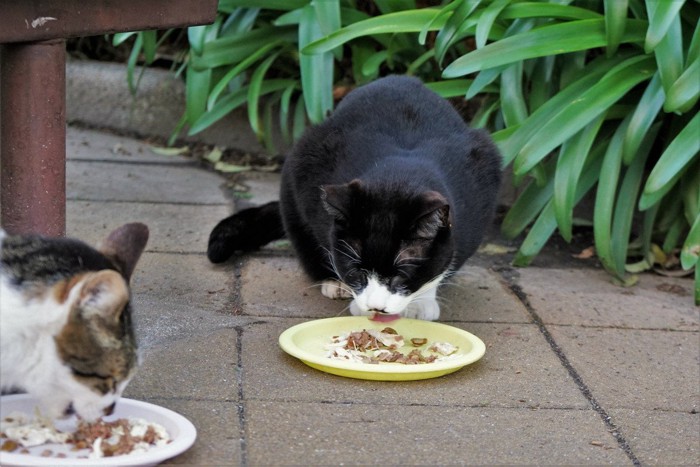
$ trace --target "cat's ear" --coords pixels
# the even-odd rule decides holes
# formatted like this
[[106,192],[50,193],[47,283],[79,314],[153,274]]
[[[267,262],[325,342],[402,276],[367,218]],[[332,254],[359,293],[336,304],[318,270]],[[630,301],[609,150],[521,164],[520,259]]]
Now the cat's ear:
[[147,226],[141,223],[130,223],[122,226],[111,232],[107,238],[98,246],[98,250],[113,261],[125,278],[129,280],[133,272],[137,262],[145,248],[149,235],[149,231]]
[[434,238],[440,229],[451,227],[450,220],[450,208],[447,200],[441,193],[434,191],[428,191],[423,193],[419,196],[416,220],[414,221],[413,234],[420,238]]
[[355,179],[346,184],[332,185],[324,185],[320,187],[321,191],[321,199],[325,210],[337,219],[347,219],[349,216],[350,208],[354,196],[361,190],[362,184],[360,180]]
[[78,302],[81,315],[85,318],[97,315],[107,319],[118,319],[124,307],[129,299],[129,293],[126,281],[118,272],[111,270],[105,270],[88,274],[85,279],[80,290]]

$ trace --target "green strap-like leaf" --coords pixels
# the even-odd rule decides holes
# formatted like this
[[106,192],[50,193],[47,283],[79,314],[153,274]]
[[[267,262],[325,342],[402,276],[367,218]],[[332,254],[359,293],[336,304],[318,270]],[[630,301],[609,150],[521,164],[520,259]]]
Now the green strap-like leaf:
[[636,203],[642,182],[646,162],[661,124],[659,121],[650,130],[645,137],[643,143],[626,171],[619,189],[612,221],[612,227],[611,231],[613,263],[620,279],[624,275],[629,243]]
[[500,93],[502,105],[501,109],[506,126],[512,126],[521,124],[528,117],[528,111],[523,94],[523,86],[522,82],[523,66],[522,62],[518,62],[508,67],[501,72],[500,87]]
[[626,25],[628,10],[628,0],[604,0],[606,35],[607,41],[606,52],[609,58],[617,51],[625,29]]
[[[313,124],[317,124],[323,121],[327,113],[331,110],[333,105],[332,92],[332,86],[334,81],[333,72],[333,56],[330,48],[327,52],[311,55],[303,53],[299,56],[303,94],[309,118]],[[303,12],[298,34],[299,48],[303,49],[306,45],[323,36],[320,26],[315,17],[315,9],[311,6],[306,6]]]
[[639,56],[630,58],[612,69],[608,73],[589,89],[579,95],[564,108],[543,125],[527,143],[523,146],[514,163],[514,173],[519,174],[524,174],[538,163],[550,152],[589,123],[599,115],[604,112],[636,85],[653,75],[654,71],[653,58],[646,56]]
[[279,27],[265,26],[250,31],[219,38],[205,43],[201,55],[195,54],[191,56],[191,66],[199,70],[203,70],[226,65],[236,64],[244,60],[268,44],[277,40],[286,43],[295,43],[297,39],[297,29],[291,26]]
[[698,21],[693,33],[687,53],[687,63],[692,63],[700,59],[700,21]]
[[[193,135],[199,133],[226,116],[235,109],[246,103],[248,94],[248,87],[245,86],[227,95],[218,101],[212,109],[202,114],[200,118],[191,125],[187,135]],[[272,79],[263,82],[260,91],[260,95],[278,91],[297,84],[296,80],[284,79]]]
[[[419,32],[426,24],[430,22],[441,12],[437,9],[427,8],[423,9],[404,11],[370,18],[347,26],[326,37],[314,41],[302,49],[302,54],[313,54],[322,53],[333,49],[351,40],[359,37],[379,34],[413,32]],[[448,17],[443,16],[432,23],[429,30],[440,30],[444,25]]]
[[689,165],[693,159],[700,154],[700,139],[698,135],[700,131],[700,113],[697,113],[669,145],[659,159],[648,177],[640,203],[640,210],[644,210],[653,204],[653,200],[660,194],[667,192],[679,177],[685,167]]
[[554,179],[553,203],[555,216],[560,233],[567,242],[571,241],[572,235],[573,213],[576,190],[585,164],[599,130],[605,118],[605,113],[600,116],[563,144],[557,162]]
[[684,215],[689,225],[692,225],[696,216],[700,214],[700,158],[688,170],[683,178],[682,177],[680,186],[684,209]]
[[[574,21],[546,26],[503,39],[471,52],[459,58],[449,65],[443,72],[443,77],[452,78],[461,76],[481,70],[542,56],[553,55],[601,47],[606,45],[605,28],[604,18]],[[643,41],[646,23],[638,20],[629,20],[621,43]]]
[[549,56],[537,59],[530,79],[531,83],[540,83],[536,86],[532,86],[528,94],[528,103],[530,112],[534,112],[550,99],[552,95],[556,90],[552,82],[552,76],[556,60],[556,56]]
[[460,0],[459,6],[454,11],[447,20],[444,26],[441,28],[436,37],[434,47],[438,64],[441,65],[449,47],[460,38],[459,29],[463,27],[474,11],[479,4],[481,0]]
[[[507,68],[507,66],[503,66],[482,71],[478,74],[467,91],[465,98],[467,99],[471,99],[477,95],[486,92],[486,88],[498,78],[503,70]],[[493,86],[492,88],[494,92],[498,92],[498,86]]]
[[281,95],[280,100],[279,121],[281,134],[286,144],[290,144],[292,140],[290,129],[289,112],[292,95],[296,88],[295,84],[286,88]]
[[235,77],[240,75],[244,71],[276,47],[278,47],[283,43],[280,41],[273,41],[259,49],[231,68],[216,84],[213,88],[208,98],[207,107],[209,110],[213,107],[221,94]]
[[516,237],[522,233],[525,229],[537,216],[551,199],[554,185],[554,178],[551,176],[553,171],[551,167],[547,172],[547,183],[543,186],[539,186],[534,180],[530,182],[517,199],[504,218],[501,225],[501,231],[505,237],[511,239]]
[[666,99],[663,105],[665,112],[678,112],[685,113],[694,107],[700,96],[700,58],[690,64],[686,70],[682,73],[668,91],[666,95]]
[[142,31],[143,40],[143,44],[144,60],[146,64],[151,64],[155,59],[158,40],[157,39],[157,31],[153,30]]
[[599,258],[606,270],[622,280],[624,276],[624,269],[621,271],[617,269],[614,256],[611,230],[613,215],[613,211],[622,163],[621,149],[626,127],[629,123],[630,116],[620,124],[609,144],[603,160],[596,194],[594,212],[594,239],[596,251]]
[[646,0],[647,11],[649,20],[649,24],[644,43],[644,47],[647,54],[652,52],[663,39],[675,18],[676,18],[686,0]]
[[[523,241],[512,263],[517,266],[527,266],[540,251],[554,232],[556,228],[557,224],[554,213],[553,203],[551,199],[545,206]],[[598,179],[600,172],[602,157],[596,157],[593,161],[584,171],[577,188],[575,203],[578,203],[589,190],[591,189]]]
[[303,95],[297,100],[296,104],[293,117],[292,136],[295,141],[299,139],[303,133],[306,127],[306,116],[307,114],[304,100]]
[[207,100],[211,83],[212,69],[200,71],[188,66],[187,71],[185,84],[186,106],[186,114],[188,123],[192,124],[200,118],[206,110],[207,104]]
[[482,48],[486,43],[492,26],[497,18],[504,8],[508,6],[511,0],[496,0],[485,8],[480,17],[476,30],[475,40],[477,48]]
[[[315,16],[319,24],[322,35],[326,36],[340,29],[341,25],[341,21],[340,4],[339,0],[324,0],[322,1],[313,1],[312,4],[315,10]],[[342,58],[342,48],[338,47],[332,51],[336,59],[339,60]]]
[[[510,164],[520,150],[541,128],[545,124],[566,108],[582,94],[600,80],[604,74],[621,61],[621,57],[597,61],[590,64],[581,78],[564,89],[550,99],[534,112],[530,116],[522,125],[513,129],[507,138],[503,138],[499,144],[504,160],[504,165]],[[494,140],[499,133],[493,135]]]
[[554,18],[558,19],[579,20],[594,19],[601,18],[601,14],[596,12],[591,9],[556,3],[542,2],[527,2],[513,1],[500,15],[501,19],[543,18],[553,19]]
[[375,76],[379,73],[379,68],[383,63],[387,61],[389,54],[388,50],[381,50],[376,52],[370,56],[362,63],[361,70],[362,75],[366,77],[369,76]]
[[466,90],[471,84],[473,80],[460,79],[455,80],[445,80],[429,83],[425,83],[426,87],[427,87],[444,98],[449,98],[463,96]]
[[417,72],[420,67],[431,59],[435,57],[435,52],[433,49],[429,49],[408,65],[406,72],[407,75],[413,75]]
[[689,269],[694,266],[700,268],[700,215],[698,215],[695,220],[681,250],[681,264],[684,269]]
[[665,96],[658,71],[652,78],[646,88],[631,118],[630,123],[627,129],[622,148],[623,154],[623,160],[626,165],[630,164],[648,130],[656,118],[665,100]]
[[672,21],[663,39],[659,42],[654,51],[658,69],[665,92],[667,93],[683,71],[683,40],[681,32],[681,27],[680,16],[677,15]]
[[239,7],[254,8],[260,8],[276,10],[291,10],[303,7],[308,4],[311,0],[220,0],[219,5],[219,9],[224,11]]
[[451,15],[453,11],[461,5],[464,0],[454,0],[446,5],[434,16],[428,22],[424,24],[419,33],[418,40],[419,44],[425,45],[426,38],[429,31],[434,30],[433,27],[435,22],[440,21],[444,25],[447,20],[447,17]]
[[258,66],[251,76],[248,89],[247,98],[247,108],[250,127],[256,134],[258,139],[262,141],[264,135],[263,130],[260,125],[259,112],[259,102],[263,80],[267,71],[279,55],[279,51],[266,59]]
[[205,39],[207,25],[202,25],[200,26],[192,26],[187,28],[188,42],[192,53],[200,55],[203,53],[203,50]]
[[115,33],[112,40],[112,45],[116,47],[120,45],[130,38],[131,37],[139,33],[135,31],[130,32],[116,33]]
[[473,128],[486,128],[491,117],[494,113],[500,106],[500,99],[494,99],[491,103],[488,98],[482,103],[482,104],[470,123]]
[[416,8],[415,0],[374,0],[381,13],[385,14],[394,12],[398,11],[402,11]]

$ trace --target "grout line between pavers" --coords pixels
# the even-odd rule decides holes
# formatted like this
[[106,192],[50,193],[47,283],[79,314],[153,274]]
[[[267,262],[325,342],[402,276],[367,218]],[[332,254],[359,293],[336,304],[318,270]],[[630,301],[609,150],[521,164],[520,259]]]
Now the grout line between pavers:
[[635,466],[641,466],[641,463],[633,451],[628,442],[605,409],[600,405],[588,387],[555,340],[539,316],[530,302],[526,294],[520,286],[514,282],[513,278],[509,273],[509,268],[503,268],[499,271],[502,278],[506,283],[512,292],[523,304],[552,350],[558,358],[590,405],[599,415],[610,432],[616,440],[619,446],[625,453]]
[[237,409],[239,424],[239,432],[240,454],[241,467],[246,467],[248,464],[247,441],[247,427],[245,409],[245,404],[243,386],[243,369],[242,348],[243,326],[235,326],[236,333],[237,337],[236,342],[237,361],[236,374],[236,380],[238,388],[238,398]]

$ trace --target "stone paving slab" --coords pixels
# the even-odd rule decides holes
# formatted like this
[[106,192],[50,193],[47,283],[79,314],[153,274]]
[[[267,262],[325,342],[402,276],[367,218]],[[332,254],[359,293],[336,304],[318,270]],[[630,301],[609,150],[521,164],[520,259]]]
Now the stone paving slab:
[[223,402],[207,400],[150,398],[145,400],[180,413],[191,421],[197,429],[197,438],[192,448],[180,455],[160,465],[238,466],[242,465],[241,434],[238,411],[238,404],[233,402]]
[[128,222],[142,222],[148,225],[150,233],[146,251],[157,252],[193,253],[205,256],[209,234],[218,221],[229,214],[229,207],[222,205],[201,205],[155,204],[135,202],[122,202],[74,201],[68,200],[67,205],[67,235],[79,237],[91,245],[95,245],[109,234],[114,229]]
[[237,374],[238,356],[237,347],[238,337],[236,328],[225,328],[205,333],[197,332],[187,337],[174,341],[169,341],[148,349],[143,352],[141,365],[125,392],[125,396],[138,399],[153,398],[175,398],[222,401],[238,401],[238,389]]
[[146,163],[165,165],[180,165],[193,166],[197,164],[193,159],[181,156],[167,156],[157,153],[152,150],[154,146],[139,140],[99,131],[69,126],[66,132],[66,159],[73,161],[107,161],[133,164]]
[[131,201],[161,203],[175,203],[205,205],[227,204],[219,187],[223,182],[217,174],[204,170],[197,170],[190,167],[170,164],[128,164],[106,161],[100,162],[68,160],[66,164],[66,195],[69,200],[116,201]]
[[[252,401],[246,405],[247,458],[250,465],[459,465],[467,464],[544,465],[600,464],[631,465],[629,459],[615,444],[598,415],[593,410],[544,410],[429,406],[415,405],[349,404]],[[594,446],[591,442],[606,443],[611,449]]]
[[686,412],[700,412],[700,347],[697,333],[664,331],[547,326],[553,337],[601,404],[605,407],[614,408],[681,411]]
[[698,465],[700,461],[700,442],[696,442],[700,436],[700,415],[696,413],[669,412],[656,410],[646,410],[612,409],[610,413],[617,425],[621,427],[628,443],[642,465]]
[[321,318],[350,314],[346,309],[349,305],[349,301],[341,300],[331,300],[321,295],[320,286],[308,281],[295,257],[266,256],[246,261],[241,273],[241,302],[245,313],[256,316],[298,317]]
[[551,324],[687,330],[700,330],[700,308],[693,305],[693,283],[691,279],[672,278],[642,274],[636,286],[625,288],[612,284],[610,275],[601,270],[587,269],[556,269],[524,268],[518,270],[520,277],[518,282],[543,322]]
[[394,383],[358,380],[332,375],[310,368],[296,359],[285,354],[277,347],[277,339],[285,329],[303,321],[287,319],[256,323],[245,329],[242,339],[243,389],[246,398],[263,400],[378,404],[382,405],[413,404],[506,407],[528,408],[535,407],[584,409],[590,406],[555,355],[549,348],[535,326],[519,324],[448,323],[478,335],[487,345],[486,355],[479,361],[452,374],[429,380]]
[[210,332],[218,329],[246,324],[251,320],[245,317],[227,315],[202,308],[196,303],[183,303],[164,305],[163,295],[159,294],[146,295],[142,294],[132,294],[134,325],[136,330],[139,346],[144,349],[171,342],[190,336],[199,332]]
[[456,274],[448,279],[440,288],[438,292],[438,299],[441,304],[441,315],[440,320],[449,321],[471,321],[510,323],[530,323],[531,319],[527,311],[521,302],[503,282],[498,274],[483,267],[471,266],[463,266]]
[[[319,318],[343,315],[348,315],[349,300],[329,300],[321,295],[319,286],[306,278],[296,257],[266,256],[255,260],[247,261],[241,273],[241,285],[243,305],[246,313],[258,316],[301,317]],[[527,323],[531,320],[521,302],[501,283],[496,275],[483,268],[466,266],[462,269],[441,288],[438,296],[442,305],[441,321],[470,321]]]
[[141,257],[132,281],[132,292],[140,296],[153,296],[158,298],[163,308],[180,304],[189,304],[200,309],[227,314],[235,314],[236,310],[232,307],[237,295],[236,274],[234,265],[212,266],[204,255],[159,253],[147,252]]

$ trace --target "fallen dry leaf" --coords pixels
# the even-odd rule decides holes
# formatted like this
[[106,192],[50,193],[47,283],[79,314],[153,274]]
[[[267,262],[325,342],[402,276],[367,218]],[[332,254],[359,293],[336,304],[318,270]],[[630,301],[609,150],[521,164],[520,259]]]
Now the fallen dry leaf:
[[581,251],[579,254],[573,255],[571,255],[575,258],[582,259],[588,259],[595,256],[596,252],[594,246],[590,246]]

